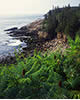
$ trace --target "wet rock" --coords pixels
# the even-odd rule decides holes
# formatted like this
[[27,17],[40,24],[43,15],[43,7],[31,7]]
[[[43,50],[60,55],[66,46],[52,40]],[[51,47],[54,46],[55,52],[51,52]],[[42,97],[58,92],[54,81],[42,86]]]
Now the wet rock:
[[26,26],[24,26],[19,29],[21,30],[28,30],[28,27]]
[[0,57],[0,64],[4,64],[2,65],[7,64],[12,64],[16,62],[16,58],[13,56],[4,56]]
[[18,27],[14,27],[9,29],[3,30],[6,31],[13,31],[18,29]]
[[23,47],[25,48],[21,48],[25,51],[29,50],[29,48],[27,47]]
[[28,33],[24,30],[18,30],[20,29],[12,31],[12,33],[19,34],[24,35],[22,34]]

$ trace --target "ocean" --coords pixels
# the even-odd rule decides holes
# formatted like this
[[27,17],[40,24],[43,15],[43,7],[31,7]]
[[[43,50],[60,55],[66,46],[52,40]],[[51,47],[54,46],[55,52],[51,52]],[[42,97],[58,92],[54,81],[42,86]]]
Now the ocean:
[[3,31],[10,28],[17,27],[19,28],[32,22],[38,19],[42,18],[42,15],[25,15],[19,16],[21,15],[17,16],[0,16],[0,56],[6,56],[6,55],[14,53],[14,48],[17,49],[18,49],[19,44],[20,45],[22,46],[26,46],[26,44],[25,43],[20,41],[21,40],[17,40],[7,34],[7,32]]

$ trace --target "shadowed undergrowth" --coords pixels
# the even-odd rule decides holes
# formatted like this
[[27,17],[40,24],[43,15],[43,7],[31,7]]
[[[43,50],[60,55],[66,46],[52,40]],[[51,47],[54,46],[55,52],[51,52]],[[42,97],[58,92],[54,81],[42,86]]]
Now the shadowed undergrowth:
[[68,41],[71,48],[66,49],[66,50],[63,54],[59,51],[58,51],[51,53],[47,52],[43,54],[40,52],[37,53],[35,49],[34,56],[32,57],[30,56],[26,58],[22,54],[23,58],[22,60],[20,55],[19,57],[16,53],[16,60],[17,60],[16,64],[6,65],[0,65],[0,98],[24,98],[29,99],[36,98],[40,99],[39,98],[43,99],[44,98],[51,99],[56,98],[56,99],[60,98],[64,99],[69,98],[80,98],[80,61],[80,40],[79,36],[76,36],[75,42],[71,39]]

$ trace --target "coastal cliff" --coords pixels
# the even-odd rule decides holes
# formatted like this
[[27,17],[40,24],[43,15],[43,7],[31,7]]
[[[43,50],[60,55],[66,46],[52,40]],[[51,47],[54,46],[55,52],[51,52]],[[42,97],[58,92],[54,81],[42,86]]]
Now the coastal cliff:
[[[9,57],[3,59],[0,63],[0,98],[4,99],[7,98],[12,99],[10,98],[17,99],[22,98],[29,99],[76,99],[80,99],[80,27],[78,26],[80,23],[80,15],[75,15],[76,14],[72,8],[68,7],[63,8],[55,10],[55,13],[53,15],[54,11],[50,11],[48,16],[47,14],[45,19],[38,20],[20,28],[16,28],[16,27],[6,30],[6,31],[10,30],[10,32],[8,32],[9,35],[15,38],[25,42],[27,46],[22,48],[23,50],[24,51],[16,52],[14,57],[8,56]],[[68,14],[72,17],[66,18]],[[73,16],[70,12],[75,13]],[[66,12],[68,13],[66,16]]]
[[[36,49],[39,50],[43,51],[46,50],[47,52],[47,49],[53,50],[57,47],[58,47],[59,44],[64,45],[64,46],[61,46],[65,48],[68,47],[67,40],[66,42],[67,37],[63,34],[65,33],[62,34],[63,33],[58,32],[56,37],[52,39],[49,39],[49,33],[42,30],[44,29],[41,27],[43,27],[43,23],[44,19],[39,19],[41,20],[37,20],[29,24],[30,25],[22,26],[20,29],[14,30],[8,33],[10,36],[20,39],[22,41],[26,42],[27,43],[27,47],[23,48],[23,49],[26,53],[26,49],[28,51]],[[61,36],[60,37],[61,34],[63,35]],[[64,47],[65,45],[67,47]]]

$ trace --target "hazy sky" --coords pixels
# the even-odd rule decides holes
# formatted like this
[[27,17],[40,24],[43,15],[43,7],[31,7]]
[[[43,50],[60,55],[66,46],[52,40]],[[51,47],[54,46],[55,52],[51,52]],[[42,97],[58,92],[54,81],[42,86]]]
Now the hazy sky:
[[78,5],[80,2],[80,0],[0,0],[0,15],[3,15],[14,14],[12,15],[17,14],[38,14],[42,13],[43,14],[47,12],[51,9],[52,5],[57,6],[57,5],[61,7],[64,5],[68,5],[70,3],[72,5]]

